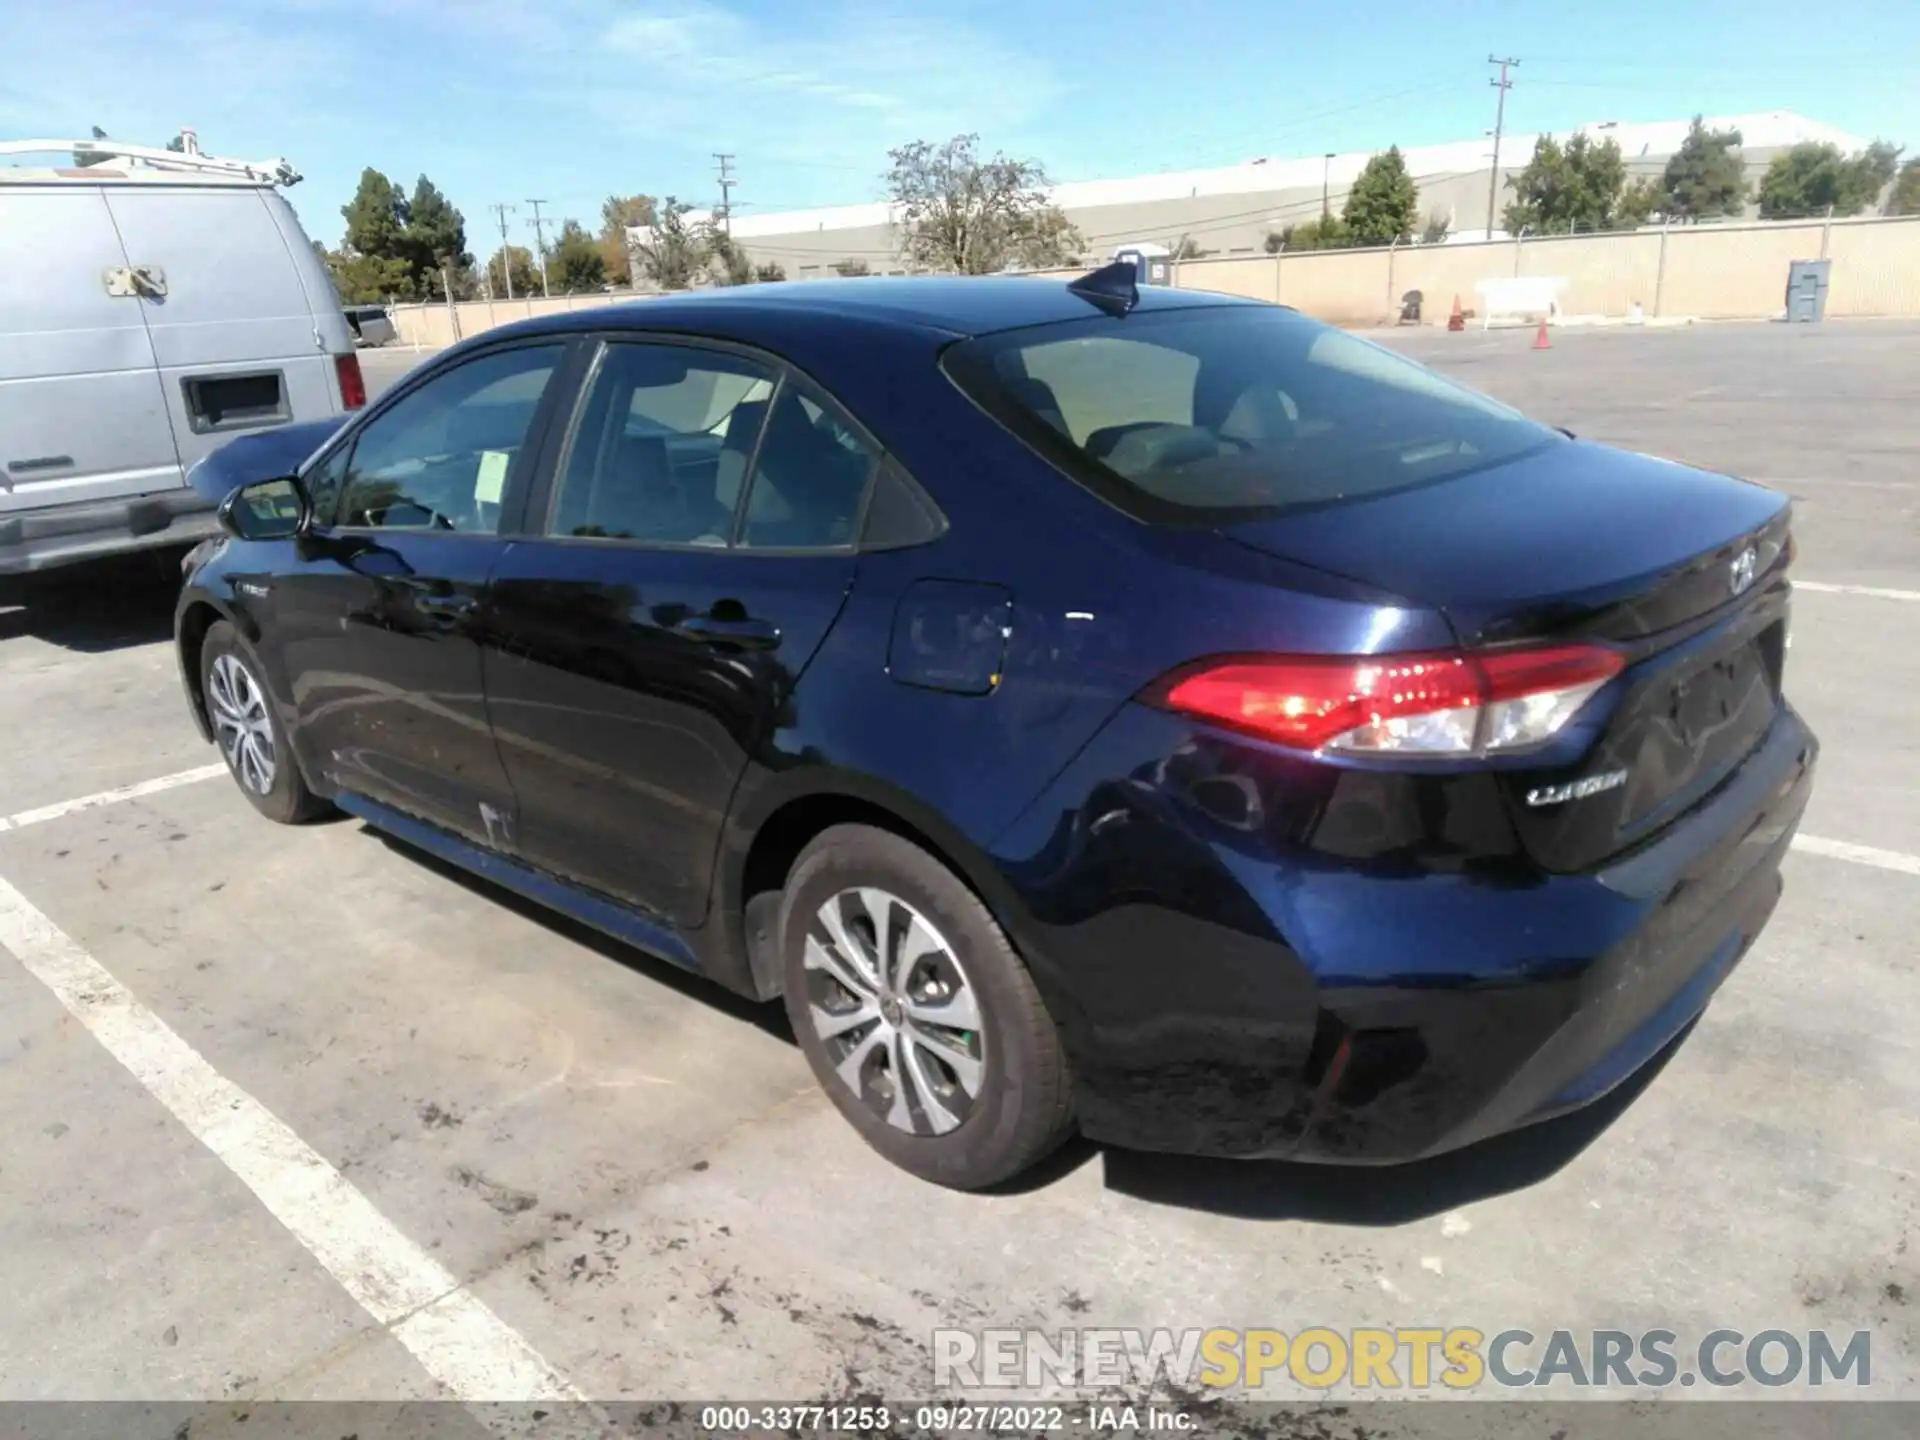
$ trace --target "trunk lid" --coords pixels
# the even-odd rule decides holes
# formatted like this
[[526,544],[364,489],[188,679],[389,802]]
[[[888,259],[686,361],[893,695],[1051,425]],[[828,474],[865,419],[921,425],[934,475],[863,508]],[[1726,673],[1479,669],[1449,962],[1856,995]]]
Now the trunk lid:
[[1785,497],[1745,481],[1581,441],[1549,445],[1480,472],[1351,502],[1308,508],[1226,527],[1226,533],[1252,548],[1350,577],[1443,612],[1468,648],[1541,640],[1589,640],[1613,644],[1629,657],[1628,669],[1593,702],[1605,717],[1580,754],[1554,746],[1539,759],[1501,762],[1501,781],[1521,840],[1536,861],[1553,872],[1588,869],[1659,832],[1729,775],[1764,736],[1778,707],[1785,644],[1790,511]]

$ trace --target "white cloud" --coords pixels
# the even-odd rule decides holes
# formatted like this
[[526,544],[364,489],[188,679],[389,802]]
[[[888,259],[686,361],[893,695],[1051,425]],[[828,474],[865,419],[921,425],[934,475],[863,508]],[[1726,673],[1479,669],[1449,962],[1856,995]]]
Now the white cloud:
[[[872,9],[898,0],[817,0],[814,5],[767,4],[765,14],[710,0],[480,0],[210,0],[162,25],[141,18],[133,0],[64,0],[8,13],[7,73],[0,75],[0,131],[14,136],[77,134],[98,123],[118,138],[158,144],[189,123],[215,154],[286,154],[310,177],[292,196],[314,234],[328,238],[364,164],[408,182],[423,169],[453,194],[478,242],[478,219],[493,199],[538,194],[591,221],[601,195],[639,190],[711,199],[713,151],[733,151],[749,197],[768,205],[876,199],[890,146],[971,131],[1014,151],[1063,91],[1054,70],[1017,36],[1003,38],[941,9],[946,0],[918,0],[907,14]],[[109,41],[137,31],[137,44]]]
[[878,176],[888,147],[916,138],[941,138],[970,129],[986,132],[990,143],[1040,115],[1063,91],[1049,65],[964,23],[936,16],[875,13],[856,5],[833,11],[793,11],[779,22],[754,19],[714,4],[669,4],[621,13],[599,35],[597,63],[581,67],[596,76],[589,101],[607,124],[633,135],[664,132],[705,138],[756,157],[839,166]]

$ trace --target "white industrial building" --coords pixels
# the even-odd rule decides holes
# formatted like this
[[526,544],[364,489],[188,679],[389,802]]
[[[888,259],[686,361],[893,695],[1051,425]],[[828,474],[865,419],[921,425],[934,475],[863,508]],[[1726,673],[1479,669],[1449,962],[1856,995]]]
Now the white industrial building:
[[[1236,166],[1059,184],[1050,194],[1087,241],[1086,258],[1107,257],[1121,243],[1146,241],[1174,247],[1184,236],[1206,252],[1226,255],[1262,253],[1269,234],[1320,214],[1324,186],[1333,212],[1342,210],[1347,189],[1374,152],[1354,152],[1330,156],[1261,157]],[[776,263],[795,279],[831,275],[836,261],[861,260],[875,273],[904,273],[888,203],[876,202],[779,213],[732,216],[731,233],[757,264]],[[1421,216],[1437,213],[1449,219],[1452,239],[1485,239],[1491,162],[1490,141],[1484,137],[1402,151],[1420,187]],[[1708,127],[1741,131],[1743,160],[1755,185],[1773,155],[1800,142],[1830,142],[1849,152],[1864,148],[1867,140],[1788,111],[1707,117]],[[1600,122],[1552,134],[1562,143],[1577,133],[1618,142],[1633,176],[1658,174],[1689,132],[1688,118],[1647,123]],[[1501,186],[1493,221],[1511,196],[1504,182],[1526,165],[1538,135],[1510,132],[1501,143]]]

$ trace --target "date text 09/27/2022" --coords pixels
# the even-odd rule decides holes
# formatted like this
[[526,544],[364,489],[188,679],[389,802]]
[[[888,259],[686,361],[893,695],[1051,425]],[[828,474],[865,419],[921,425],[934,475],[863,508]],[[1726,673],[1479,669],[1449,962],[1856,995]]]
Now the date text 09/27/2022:
[[884,1405],[719,1405],[703,1407],[699,1419],[702,1431],[718,1434],[775,1431],[785,1432],[946,1434],[960,1432],[1032,1434],[1043,1432],[1085,1431],[1090,1433],[1189,1432],[1196,1428],[1196,1418],[1179,1408],[1158,1404],[1139,1405],[1083,1402],[1069,1405],[1004,1403],[891,1407]]

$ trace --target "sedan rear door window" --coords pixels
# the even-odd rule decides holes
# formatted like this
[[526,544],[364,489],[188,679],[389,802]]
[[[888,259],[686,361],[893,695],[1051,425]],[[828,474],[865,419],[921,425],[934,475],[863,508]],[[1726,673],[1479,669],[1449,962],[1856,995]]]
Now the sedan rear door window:
[[754,548],[807,549],[843,548],[852,545],[867,486],[879,455],[826,401],[790,379],[782,385],[757,455],[738,544]]
[[769,408],[775,377],[765,364],[727,353],[666,344],[618,343],[607,346],[593,377],[559,479],[549,531],[565,537],[633,540],[659,544],[727,546],[743,484]]

